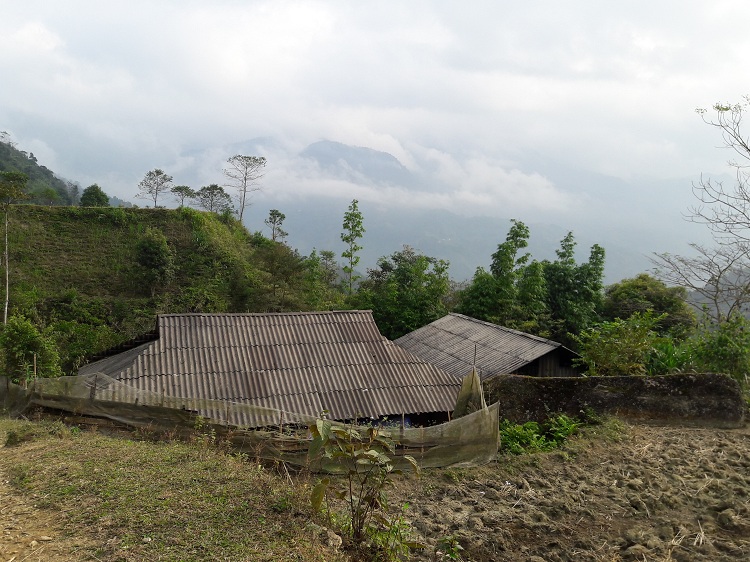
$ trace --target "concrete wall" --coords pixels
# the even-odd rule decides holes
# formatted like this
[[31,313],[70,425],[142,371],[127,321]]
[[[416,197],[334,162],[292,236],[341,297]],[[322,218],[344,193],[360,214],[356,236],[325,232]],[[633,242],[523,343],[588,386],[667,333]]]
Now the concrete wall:
[[519,423],[527,421],[544,421],[552,413],[562,412],[577,417],[588,408],[599,414],[612,414],[629,420],[733,428],[745,424],[747,406],[743,398],[739,384],[729,376],[713,374],[681,374],[658,377],[643,377],[639,376],[619,377],[548,378],[513,375],[497,375],[484,380],[484,386],[488,404],[500,402],[500,418]]

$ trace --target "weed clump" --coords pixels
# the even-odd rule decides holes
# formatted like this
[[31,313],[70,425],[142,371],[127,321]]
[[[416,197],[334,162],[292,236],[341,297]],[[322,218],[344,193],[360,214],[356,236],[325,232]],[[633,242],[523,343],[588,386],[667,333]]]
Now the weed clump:
[[584,422],[563,414],[558,414],[541,423],[531,421],[521,424],[516,424],[504,419],[500,424],[500,433],[501,451],[517,455],[532,452],[548,451],[559,447],[571,436],[577,433]]

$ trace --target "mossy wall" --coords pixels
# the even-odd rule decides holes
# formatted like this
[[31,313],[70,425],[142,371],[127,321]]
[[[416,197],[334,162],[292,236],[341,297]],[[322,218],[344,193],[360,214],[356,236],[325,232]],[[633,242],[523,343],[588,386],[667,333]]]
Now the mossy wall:
[[676,374],[658,377],[627,376],[623,377],[548,378],[511,375],[495,375],[484,382],[488,403],[500,402],[500,417],[516,423],[546,420],[551,413],[565,413],[572,416],[579,416],[588,409],[600,414],[612,414],[629,420],[732,428],[742,426],[746,418],[746,405],[739,384],[729,376],[718,374]]

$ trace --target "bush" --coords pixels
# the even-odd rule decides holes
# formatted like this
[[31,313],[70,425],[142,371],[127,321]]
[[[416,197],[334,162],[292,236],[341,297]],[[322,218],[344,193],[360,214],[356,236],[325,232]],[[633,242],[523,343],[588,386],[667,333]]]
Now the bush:
[[2,350],[2,360],[5,374],[10,377],[13,382],[24,383],[34,378],[34,366],[36,366],[36,377],[57,377],[62,375],[58,353],[51,339],[40,332],[32,322],[20,315],[12,315],[0,334],[0,350]]
[[532,421],[527,422],[521,425],[513,423],[507,420],[503,420],[500,425],[500,433],[501,451],[508,452],[515,455],[531,452],[547,451],[558,447],[577,432],[583,423],[564,414],[557,414],[542,424]]

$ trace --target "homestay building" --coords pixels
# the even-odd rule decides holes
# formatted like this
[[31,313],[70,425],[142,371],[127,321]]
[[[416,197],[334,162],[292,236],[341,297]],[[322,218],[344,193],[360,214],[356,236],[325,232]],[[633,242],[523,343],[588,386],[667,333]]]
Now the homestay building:
[[[158,316],[156,330],[148,341],[128,350],[86,365],[79,370],[79,375],[89,376],[99,373],[121,384],[118,393],[124,389],[172,398],[198,399],[213,403],[237,403],[284,412],[293,412],[313,417],[323,415],[336,420],[427,415],[441,421],[447,419],[455,406],[460,380],[383,337],[374,322],[370,311],[337,311],[329,312],[249,314],[166,314]],[[251,426],[255,423],[240,410],[231,425]]]
[[451,313],[423,327],[395,340],[396,344],[412,354],[459,379],[476,368],[482,380],[497,374],[516,374],[532,376],[555,377],[580,376],[578,371],[571,363],[577,355],[557,342],[455,313]]

